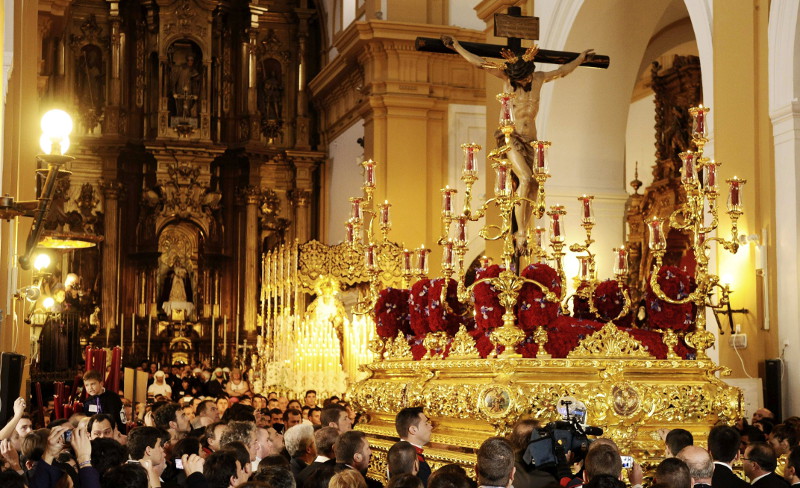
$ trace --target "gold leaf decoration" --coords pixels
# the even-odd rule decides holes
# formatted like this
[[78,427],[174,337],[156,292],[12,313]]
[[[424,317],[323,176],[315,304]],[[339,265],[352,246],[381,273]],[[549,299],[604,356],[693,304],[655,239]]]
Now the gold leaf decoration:
[[406,338],[402,331],[398,331],[398,335],[392,340],[387,342],[385,352],[385,360],[392,360],[413,359],[411,349]]
[[641,343],[629,334],[616,327],[612,322],[608,322],[603,328],[582,340],[577,347],[568,354],[567,358],[648,358],[655,359],[653,355],[649,353]]
[[474,340],[467,331],[465,326],[462,324],[459,328],[458,332],[456,333],[452,342],[448,359],[462,359],[479,358],[480,356]]

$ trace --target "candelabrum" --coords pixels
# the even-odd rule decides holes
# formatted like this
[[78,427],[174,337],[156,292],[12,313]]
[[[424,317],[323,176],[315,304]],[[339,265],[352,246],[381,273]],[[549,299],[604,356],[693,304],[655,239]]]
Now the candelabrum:
[[[697,151],[687,151],[680,154],[682,170],[681,182],[686,195],[686,201],[668,217],[669,227],[690,233],[692,237],[692,248],[697,262],[695,275],[696,289],[683,298],[672,298],[667,296],[660,287],[657,279],[667,247],[663,217],[653,217],[647,224],[649,235],[648,245],[655,259],[649,282],[653,291],[659,299],[672,304],[694,303],[696,307],[695,330],[686,335],[686,341],[697,350],[697,359],[708,359],[706,351],[714,342],[714,335],[706,329],[705,306],[714,306],[710,299],[715,287],[720,289],[721,301],[727,301],[729,289],[720,285],[718,276],[709,271],[710,242],[717,241],[727,252],[736,253],[739,246],[737,223],[742,214],[742,187],[747,181],[736,177],[726,180],[730,188],[727,204],[727,212],[731,220],[731,234],[729,240],[719,236],[708,237],[719,225],[717,199],[719,195],[718,170],[721,164],[703,156],[704,146],[708,142],[706,121],[710,109],[701,105],[689,110],[692,120],[692,139]],[[702,177],[697,176],[701,171]]]
[[[357,314],[366,314],[372,312],[376,303],[380,289],[380,282],[381,266],[379,262],[380,257],[390,255],[389,248],[395,245],[389,241],[388,235],[391,228],[391,205],[387,200],[376,208],[373,199],[376,183],[376,162],[370,159],[360,163],[364,170],[364,178],[362,186],[363,196],[350,198],[351,211],[349,220],[345,223],[346,233],[346,243],[357,253],[363,256],[365,268],[369,277],[369,291],[364,299],[359,301],[352,310]],[[404,281],[410,282],[410,272],[408,276],[404,275]],[[381,233],[378,237],[376,229]]]
[[[542,218],[545,211],[545,193],[544,184],[549,176],[546,155],[550,142],[532,140],[528,153],[533,155],[530,177],[535,178],[539,186],[534,200],[516,193],[512,178],[512,158],[522,157],[513,146],[512,141],[515,125],[511,101],[514,94],[502,93],[497,98],[501,105],[499,130],[504,134],[504,145],[490,152],[488,156],[495,174],[494,196],[475,209],[472,208],[472,187],[478,181],[477,154],[481,147],[474,143],[461,145],[465,156],[461,179],[466,186],[463,210],[460,215],[454,215],[454,196],[457,191],[448,187],[443,189],[442,236],[439,241],[443,246],[443,275],[448,281],[455,272],[455,259],[458,263],[458,300],[466,303],[474,287],[481,284],[490,284],[497,290],[500,303],[504,308],[503,324],[491,332],[490,337],[494,343],[504,346],[503,356],[516,356],[515,347],[526,335],[515,323],[514,307],[523,284],[529,283],[539,288],[549,302],[560,302],[564,296],[564,290],[559,296],[542,283],[521,276],[513,270],[514,258],[517,253],[515,236],[513,229],[514,212],[531,213],[518,221],[529,222],[536,218]],[[480,278],[467,287],[464,282],[464,258],[467,248],[466,223],[483,219],[492,206],[499,211],[500,225],[486,223],[480,231],[480,237],[488,241],[502,241],[501,270],[498,276]],[[563,267],[564,247],[563,217],[566,213],[563,206],[553,206],[548,213],[551,221],[550,255],[544,250],[544,229],[527,227],[519,230],[526,239],[525,255],[530,259],[543,260],[550,258],[556,263],[556,268],[563,281],[564,273]],[[546,343],[546,333],[540,325],[536,333],[537,342],[542,346]],[[454,240],[448,237],[452,222],[456,223]],[[447,286],[443,286],[441,303],[446,303]],[[538,357],[547,357],[541,346]]]

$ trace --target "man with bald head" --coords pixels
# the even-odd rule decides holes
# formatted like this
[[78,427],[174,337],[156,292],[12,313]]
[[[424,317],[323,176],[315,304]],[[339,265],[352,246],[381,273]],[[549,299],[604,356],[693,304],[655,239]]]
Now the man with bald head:
[[692,445],[684,448],[678,453],[676,457],[681,460],[688,466],[690,476],[692,480],[692,486],[695,488],[710,488],[714,469],[714,463],[708,451],[697,446]]
[[751,420],[751,425],[763,419],[769,419],[774,420],[774,415],[769,409],[765,408],[758,408],[754,413]]

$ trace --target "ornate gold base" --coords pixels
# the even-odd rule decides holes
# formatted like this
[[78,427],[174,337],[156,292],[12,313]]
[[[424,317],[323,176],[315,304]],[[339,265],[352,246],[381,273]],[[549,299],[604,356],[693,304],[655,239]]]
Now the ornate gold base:
[[394,427],[394,415],[406,406],[422,406],[435,425],[431,444],[426,447],[426,458],[433,467],[455,461],[471,469],[477,448],[487,437],[506,434],[520,418],[535,418],[544,423],[561,418],[555,409],[560,398],[570,395],[587,405],[587,424],[604,428],[604,436],[615,440],[623,452],[632,454],[641,461],[663,456],[663,443],[657,433],[659,429],[680,427],[691,431],[698,443],[704,443],[710,428],[719,421],[731,423],[743,413],[741,391],[716,378],[715,373],[721,369],[709,360],[597,359],[534,359],[501,357],[494,359],[463,359],[404,361],[383,361],[367,365],[370,377],[355,384],[350,395],[357,409],[365,412],[367,421],[357,427],[368,434],[375,453],[371,472],[378,479],[385,473],[386,451],[397,439]]

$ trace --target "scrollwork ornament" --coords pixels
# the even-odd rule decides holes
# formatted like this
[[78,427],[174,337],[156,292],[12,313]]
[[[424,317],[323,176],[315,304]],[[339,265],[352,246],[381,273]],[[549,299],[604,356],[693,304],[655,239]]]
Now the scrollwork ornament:
[[408,342],[402,331],[398,331],[397,336],[387,344],[384,356],[386,360],[395,360],[414,359]]
[[451,344],[450,351],[447,359],[460,359],[479,358],[480,356],[476,346],[475,341],[467,331],[465,326],[462,323]]
[[446,332],[440,331],[426,334],[425,338],[423,341],[423,345],[427,350],[423,358],[424,359],[433,359],[442,358],[448,342],[448,336]]
[[616,327],[613,323],[609,322],[600,330],[582,340],[578,346],[567,355],[568,358],[646,358],[655,359],[644,347],[639,341],[635,339],[629,334]]

